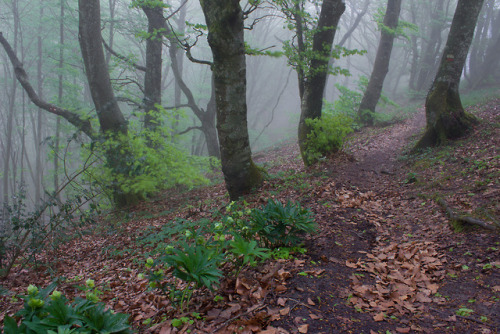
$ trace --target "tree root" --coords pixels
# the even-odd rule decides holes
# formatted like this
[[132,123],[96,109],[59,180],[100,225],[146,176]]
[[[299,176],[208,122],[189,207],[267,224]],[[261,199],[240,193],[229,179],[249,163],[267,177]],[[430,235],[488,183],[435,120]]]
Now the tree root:
[[452,220],[467,224],[479,226],[485,229],[493,231],[498,231],[500,230],[499,226],[495,224],[491,224],[486,222],[469,216],[465,216],[457,214],[443,199],[440,198],[436,200],[439,205],[445,209],[448,217]]

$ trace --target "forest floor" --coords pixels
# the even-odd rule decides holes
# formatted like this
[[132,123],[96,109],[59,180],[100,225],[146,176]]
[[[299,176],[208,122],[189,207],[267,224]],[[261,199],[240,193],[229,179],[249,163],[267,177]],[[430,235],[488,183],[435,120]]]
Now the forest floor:
[[[298,201],[313,212],[319,232],[305,239],[306,252],[288,259],[270,260],[256,267],[243,270],[238,277],[224,277],[216,296],[206,290],[194,295],[188,312],[176,313],[166,297],[149,290],[147,280],[137,276],[144,270],[144,248],[136,241],[178,216],[194,220],[210,216],[214,209],[222,209],[229,203],[223,184],[164,196],[138,206],[132,212],[104,219],[92,232],[70,240],[37,259],[44,266],[15,268],[0,285],[21,294],[30,283],[45,287],[55,276],[63,277],[58,288],[70,297],[81,293],[74,287],[92,277],[103,292],[100,298],[116,311],[130,314],[135,329],[142,333],[348,333],[500,333],[500,235],[482,227],[460,224],[448,218],[447,210],[481,220],[491,227],[500,218],[500,98],[468,109],[482,120],[472,134],[447,146],[412,155],[407,154],[426,124],[423,110],[403,122],[380,128],[367,128],[354,134],[343,153],[337,154],[310,168],[303,167],[296,143],[286,144],[257,154],[255,160],[267,169],[269,176],[260,190],[246,199],[249,207],[258,207],[270,199]],[[0,322],[5,314],[12,314],[21,306],[7,295],[0,298]],[[177,328],[172,326],[172,318],[190,319]]]

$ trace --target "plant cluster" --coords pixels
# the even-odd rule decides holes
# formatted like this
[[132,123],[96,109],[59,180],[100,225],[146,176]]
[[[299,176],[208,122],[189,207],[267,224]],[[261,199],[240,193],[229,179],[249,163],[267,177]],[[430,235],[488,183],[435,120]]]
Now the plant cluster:
[[[28,295],[18,296],[24,300],[24,307],[12,317],[6,316],[4,322],[4,334],[11,334],[57,334],[84,333],[90,334],[95,333],[115,333],[119,334],[132,333],[128,321],[128,315],[116,313],[106,309],[104,303],[99,302],[97,289],[93,280],[89,279],[82,289],[86,291],[86,299],[78,298],[71,303],[60,291],[55,289],[56,283],[51,284],[47,288],[39,290],[36,286],[30,285],[27,290]],[[14,319],[20,318],[20,324]]]
[[[186,150],[175,144],[176,140],[174,127],[179,121],[176,116],[182,119],[183,114],[178,112],[174,115],[167,113],[161,106],[157,105],[158,111],[150,112],[155,119],[166,119],[165,123],[173,126],[159,124],[153,128],[144,129],[139,121],[130,121],[127,134],[118,134],[104,138],[100,141],[95,141],[88,145],[82,154],[96,156],[102,163],[95,164],[85,174],[89,183],[97,185],[101,188],[136,195],[137,198],[145,198],[161,190],[181,185],[190,188],[194,186],[209,183],[202,173],[218,165],[212,158],[191,156]],[[108,162],[113,162],[117,159],[125,159],[120,165],[119,170]]]
[[[172,302],[183,310],[188,306],[194,290],[198,288],[206,288],[212,291],[217,287],[225,269],[238,276],[241,270],[247,266],[254,266],[259,262],[272,256],[276,258],[286,253],[287,258],[291,250],[300,248],[282,248],[300,245],[301,239],[305,234],[314,232],[316,226],[310,211],[301,207],[299,203],[289,202],[285,205],[270,199],[265,206],[252,210],[238,205],[233,202],[227,207],[224,214],[220,213],[215,222],[205,220],[194,222],[179,219],[164,229],[152,239],[150,238],[145,242],[151,245],[156,243],[156,247],[146,262],[147,276],[151,288],[158,289],[168,296]],[[174,282],[167,280],[166,273],[171,273],[179,282]],[[164,238],[171,240],[170,244],[162,242]]]

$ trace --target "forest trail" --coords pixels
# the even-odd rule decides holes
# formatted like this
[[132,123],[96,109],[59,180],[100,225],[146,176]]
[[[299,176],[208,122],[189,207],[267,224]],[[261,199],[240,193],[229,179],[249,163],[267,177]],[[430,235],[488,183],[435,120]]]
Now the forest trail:
[[[382,128],[366,128],[354,134],[346,146],[346,153],[339,153],[308,169],[303,166],[296,143],[289,143],[258,153],[255,160],[269,171],[269,176],[260,190],[245,198],[249,208],[259,207],[272,198],[282,202],[297,201],[314,213],[319,232],[305,239],[306,254],[295,252],[291,258],[280,258],[242,271],[237,278],[229,275],[222,280],[217,296],[205,290],[194,292],[189,312],[197,312],[198,317],[174,307],[168,297],[148,288],[148,281],[137,274],[145,272],[144,262],[148,252],[147,240],[156,240],[163,228],[178,217],[197,223],[203,219],[216,220],[215,212],[225,212],[228,201],[223,183],[186,192],[173,192],[144,203],[125,214],[103,218],[99,224],[60,244],[51,251],[37,255],[37,267],[15,267],[2,286],[21,294],[30,283],[46,287],[55,276],[62,277],[58,289],[71,298],[82,293],[75,287],[91,277],[102,290],[101,300],[118,312],[129,314],[132,325],[141,333],[261,333],[270,334],[301,333],[323,334],[346,333],[498,333],[500,328],[500,241],[498,234],[480,229],[468,229],[460,233],[454,232],[443,208],[436,203],[436,198],[443,198],[454,210],[484,219],[500,216],[500,151],[500,98],[470,109],[483,120],[469,137],[412,157],[404,155],[425,125],[425,116],[422,110],[404,121]],[[7,296],[0,296],[0,309],[11,315],[22,306]],[[170,320],[189,317],[183,328],[175,328]]]
[[[432,333],[496,333],[500,327],[498,295],[500,278],[499,271],[499,236],[480,231],[458,234],[453,232],[443,211],[433,200],[433,196],[438,194],[453,201],[464,191],[470,197],[458,178],[452,179],[465,165],[451,166],[447,171],[445,163],[446,155],[432,163],[440,164],[440,173],[446,181],[455,180],[459,183],[448,187],[435,174],[422,172],[419,182],[403,152],[425,125],[425,115],[423,110],[406,121],[384,129],[371,129],[350,142],[347,149],[352,155],[345,164],[333,158],[320,166],[330,177],[313,191],[316,201],[328,204],[316,206],[314,211],[321,217],[320,233],[308,243],[308,258],[293,270],[310,275],[292,275],[289,299],[296,304],[288,319],[275,323],[292,333],[307,331],[311,333],[397,333],[421,332]],[[493,149],[484,153],[487,159],[498,154],[498,128],[492,138],[474,134],[475,147],[482,147],[481,140],[494,140],[483,147]],[[485,108],[485,123],[499,118],[496,103]],[[492,182],[481,191],[498,194],[499,184]],[[498,176],[498,155],[492,166]],[[336,204],[331,206],[325,200],[334,196]],[[480,272],[485,277],[473,276],[472,272]],[[429,158],[422,155],[415,160]],[[483,270],[492,266],[497,270]],[[359,313],[352,314],[352,307]],[[415,183],[424,185],[415,188]]]

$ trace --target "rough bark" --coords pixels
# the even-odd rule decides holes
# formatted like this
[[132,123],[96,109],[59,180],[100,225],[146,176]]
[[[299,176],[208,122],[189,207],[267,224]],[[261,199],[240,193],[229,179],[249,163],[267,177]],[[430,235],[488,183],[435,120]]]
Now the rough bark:
[[164,25],[163,8],[162,0],[158,5],[145,5],[141,7],[148,19],[148,38],[146,41],[146,67],[144,83],[144,113],[145,111],[144,125],[147,130],[153,130],[162,123],[157,114],[157,105],[161,105],[161,97],[162,93],[161,89],[162,77],[162,32],[161,30]]
[[418,149],[445,143],[449,139],[455,139],[461,137],[471,130],[475,120],[473,116],[465,113],[460,99],[459,90],[460,79],[474,33],[478,16],[484,0],[469,1],[465,0],[459,0],[457,6],[439,68],[426,100],[426,130],[423,136],[414,148]]
[[384,81],[389,69],[389,64],[395,36],[394,31],[398,27],[399,16],[401,9],[401,4],[402,0],[389,0],[387,6],[386,12],[383,23],[384,27],[381,31],[381,36],[374,64],[374,67],[366,90],[363,96],[358,112],[358,114],[363,123],[368,125],[372,125],[374,120],[374,115],[376,106],[380,98]]
[[200,0],[208,28],[208,40],[213,56],[213,68],[217,114],[217,127],[220,146],[222,170],[231,200],[235,200],[261,184],[263,179],[261,170],[252,162],[247,123],[246,86],[246,73],[243,14],[238,0]]
[[317,31],[314,33],[312,49],[313,59],[311,59],[308,78],[303,81],[303,94],[301,94],[301,114],[298,127],[298,140],[301,153],[304,163],[308,164],[311,162],[306,159],[305,154],[307,137],[311,130],[306,123],[306,119],[316,119],[321,117],[323,102],[323,95],[328,74],[329,62],[332,49],[332,45],[340,18],[345,10],[345,3],[340,0],[324,0],[322,5],[317,27]]

